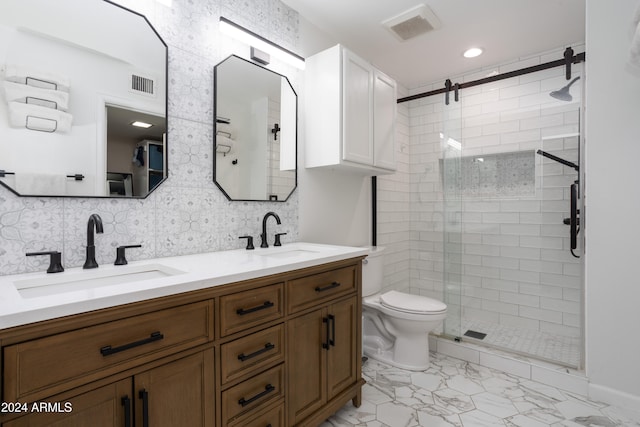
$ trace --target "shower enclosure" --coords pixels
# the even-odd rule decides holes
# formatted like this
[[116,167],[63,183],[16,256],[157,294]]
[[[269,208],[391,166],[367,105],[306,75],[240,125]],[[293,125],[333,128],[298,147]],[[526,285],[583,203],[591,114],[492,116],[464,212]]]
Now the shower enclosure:
[[[583,288],[582,270],[583,235],[579,222],[582,209],[581,162],[582,63],[571,66],[560,66],[519,74],[514,72],[502,79],[476,85],[447,84],[449,91],[409,102],[413,152],[424,153],[412,167],[412,178],[418,192],[411,204],[416,218],[418,259],[412,272],[418,292],[443,298],[449,307],[443,331],[445,336],[499,348],[577,368],[582,368],[583,340]],[[423,240],[432,239],[439,234],[443,244],[430,247]],[[419,259],[443,262],[421,263]]]

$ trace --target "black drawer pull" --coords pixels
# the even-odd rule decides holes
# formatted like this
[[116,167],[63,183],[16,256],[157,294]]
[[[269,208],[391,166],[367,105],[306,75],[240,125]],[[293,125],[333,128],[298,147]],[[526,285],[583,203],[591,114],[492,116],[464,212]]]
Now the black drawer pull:
[[121,399],[121,402],[124,407],[124,413],[125,421],[124,426],[127,427],[131,427],[131,402],[130,397],[126,396]]
[[248,399],[242,398],[238,400],[238,403],[243,407],[244,407],[257,400],[275,390],[276,388],[270,384],[265,385],[265,390],[252,397]]
[[325,349],[329,350],[330,348],[330,330],[329,319],[325,317],[323,317],[322,321],[326,326],[326,341],[322,344],[322,348]]
[[331,346],[335,346],[335,342],[336,332],[335,325],[336,321],[335,316],[330,314],[329,316],[328,314],[328,319],[331,323],[331,337],[328,341],[328,342]]
[[161,340],[165,337],[159,332],[154,332],[147,338],[117,347],[113,348],[110,346],[101,347],[100,351],[103,356],[107,356],[139,346],[143,345],[157,341]]
[[321,292],[325,291],[341,286],[341,283],[337,282],[332,282],[331,284],[327,286],[322,288],[318,286],[315,289],[316,292]]
[[139,391],[139,397],[142,401],[143,405],[142,410],[143,426],[141,427],[149,427],[149,409],[148,392],[144,389],[143,389]]
[[263,348],[247,355],[243,354],[242,352],[239,356],[238,354],[238,359],[243,362],[246,360],[250,359],[259,355],[275,348],[275,345],[271,343],[267,343]]
[[265,309],[267,309],[274,306],[274,303],[270,301],[265,301],[263,304],[258,306],[247,309],[237,309],[236,312],[239,315],[244,315],[248,314]]

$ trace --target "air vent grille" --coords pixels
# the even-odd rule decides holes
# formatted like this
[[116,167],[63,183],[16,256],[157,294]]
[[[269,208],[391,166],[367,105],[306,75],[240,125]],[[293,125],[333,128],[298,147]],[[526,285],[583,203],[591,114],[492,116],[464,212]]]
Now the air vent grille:
[[420,16],[416,16],[407,20],[395,25],[390,27],[391,30],[403,40],[407,40],[418,36],[434,29],[432,25],[425,19]]
[[154,79],[133,74],[131,76],[131,91],[143,93],[149,95],[155,95],[155,83]]
[[439,29],[441,25],[440,21],[434,13],[428,6],[421,4],[381,23],[399,40],[404,41],[414,38],[430,31]]

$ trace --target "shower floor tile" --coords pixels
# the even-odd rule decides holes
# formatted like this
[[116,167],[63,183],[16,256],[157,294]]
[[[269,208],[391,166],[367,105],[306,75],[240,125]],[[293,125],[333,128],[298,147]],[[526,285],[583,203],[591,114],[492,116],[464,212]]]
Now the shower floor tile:
[[581,342],[579,338],[563,336],[544,332],[512,327],[481,321],[464,319],[462,331],[471,330],[487,334],[483,340],[477,340],[464,335],[463,340],[480,343],[553,362],[576,368],[581,365]]
[[431,427],[522,426],[565,426],[640,427],[639,414],[633,414],[603,403],[592,401],[583,396],[475,364],[456,359],[437,353],[431,353],[431,363],[427,370],[419,372],[407,371],[370,359],[363,366],[363,377],[367,382],[363,388],[362,405],[357,409],[349,403],[319,427],[404,427],[427,426]]

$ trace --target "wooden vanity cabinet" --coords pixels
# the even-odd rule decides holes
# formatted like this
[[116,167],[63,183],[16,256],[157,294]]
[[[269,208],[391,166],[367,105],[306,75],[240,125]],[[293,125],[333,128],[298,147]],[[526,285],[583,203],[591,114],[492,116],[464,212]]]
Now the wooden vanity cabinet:
[[2,402],[26,403],[27,413],[0,413],[0,427],[33,427],[56,426],[178,427],[317,426],[350,400],[359,407],[361,396],[361,285],[360,257],[226,285],[0,330],[2,378]]
[[361,387],[364,382],[361,378],[361,315],[360,269],[355,266],[351,266],[301,278],[289,282],[287,288],[292,316],[287,324],[289,389],[288,404],[288,420],[290,425],[317,425],[351,399],[355,406],[359,406],[361,399]]

